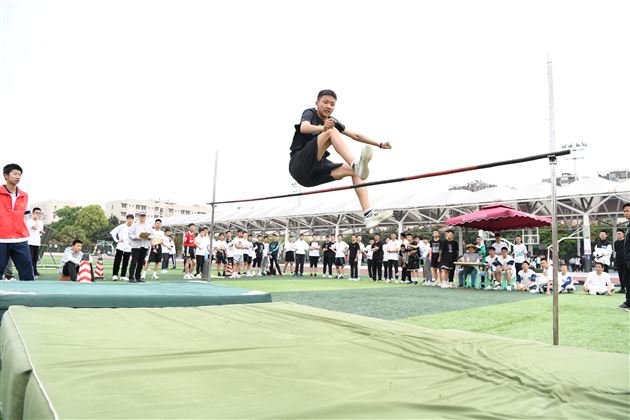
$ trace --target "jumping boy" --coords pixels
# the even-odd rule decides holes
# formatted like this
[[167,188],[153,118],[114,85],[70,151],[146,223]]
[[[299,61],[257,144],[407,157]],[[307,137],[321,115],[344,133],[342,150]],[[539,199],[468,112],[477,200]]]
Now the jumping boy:
[[[289,171],[292,177],[303,186],[311,187],[348,177],[352,177],[353,185],[359,184],[368,178],[369,173],[368,164],[372,157],[372,150],[370,145],[385,149],[391,149],[390,142],[377,142],[364,135],[348,130],[343,124],[331,117],[335,107],[337,99],[336,93],[331,90],[321,90],[318,95],[315,108],[311,108],[304,111],[299,124],[295,125],[295,132],[290,149],[291,153]],[[366,187],[355,189],[357,195],[364,214],[364,220],[368,229],[376,226],[384,220],[392,217],[392,211],[377,213],[371,208]],[[341,133],[358,142],[368,145],[363,148],[359,160],[355,160],[350,150],[342,138]],[[327,149],[331,146],[344,159],[346,163],[334,163],[328,160],[329,153]]]

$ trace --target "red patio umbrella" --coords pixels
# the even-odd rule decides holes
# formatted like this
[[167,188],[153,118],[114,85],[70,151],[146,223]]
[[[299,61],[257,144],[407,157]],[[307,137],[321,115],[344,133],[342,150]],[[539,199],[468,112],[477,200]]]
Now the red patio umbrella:
[[550,225],[553,219],[519,211],[502,204],[494,204],[482,207],[478,211],[471,213],[447,219],[445,223],[449,225],[459,226],[484,230],[493,232],[512,229],[517,229],[538,227]]

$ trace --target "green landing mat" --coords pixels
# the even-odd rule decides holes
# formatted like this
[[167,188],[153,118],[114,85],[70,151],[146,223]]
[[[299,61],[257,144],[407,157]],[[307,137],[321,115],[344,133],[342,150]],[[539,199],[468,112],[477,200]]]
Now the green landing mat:
[[203,282],[153,283],[149,282],[136,284],[120,283],[80,283],[60,281],[0,281],[0,316],[12,305],[35,307],[109,308],[202,306],[245,303],[258,303],[271,302],[271,295],[263,292]]
[[153,308],[90,309],[10,307],[0,327],[0,397],[4,419],[36,418],[85,419],[108,418],[249,418],[393,418],[532,419],[557,418],[626,419],[630,414],[629,362],[627,355],[589,351],[451,330],[438,330],[287,303],[270,303],[189,308]]

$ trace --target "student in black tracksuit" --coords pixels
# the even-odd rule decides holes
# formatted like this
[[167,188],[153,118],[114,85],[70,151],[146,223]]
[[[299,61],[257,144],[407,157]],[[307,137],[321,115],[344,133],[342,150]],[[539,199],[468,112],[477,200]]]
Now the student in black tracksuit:
[[349,246],[349,252],[350,274],[350,280],[359,280],[358,267],[358,256],[360,249],[360,245],[357,241],[357,236],[352,234],[351,238],[352,240]]
[[374,238],[374,242],[372,245],[372,249],[373,253],[372,258],[372,281],[382,281],[383,257],[383,244],[380,240],[380,235],[375,233]]
[[[630,311],[630,286],[629,282],[630,270],[630,226],[626,232],[624,241],[623,256],[625,264],[625,268],[624,272],[625,276],[626,294],[626,301],[617,307],[624,310]],[[624,204],[623,209],[623,213],[625,218],[630,222],[630,202]]]
[[334,261],[335,256],[335,252],[331,248],[334,242],[331,242],[329,235],[326,235],[325,240],[322,247],[323,253],[323,270],[322,274],[325,276],[328,267],[328,275],[332,277],[332,268]]
[[628,286],[627,281],[627,277],[628,273],[625,273],[624,245],[625,240],[625,236],[623,230],[619,229],[621,230],[617,230],[617,239],[614,244],[615,258],[615,264],[619,277],[621,289],[618,291],[621,293],[625,293]]

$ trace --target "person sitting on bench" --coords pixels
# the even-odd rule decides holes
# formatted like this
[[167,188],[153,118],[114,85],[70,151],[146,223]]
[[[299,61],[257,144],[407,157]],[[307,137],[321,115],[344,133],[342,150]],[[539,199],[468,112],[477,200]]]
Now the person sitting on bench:
[[82,240],[76,239],[72,242],[72,246],[66,248],[62,257],[61,262],[60,270],[60,274],[70,277],[71,281],[77,281],[77,276],[83,256],[83,252],[81,252],[83,244]]

